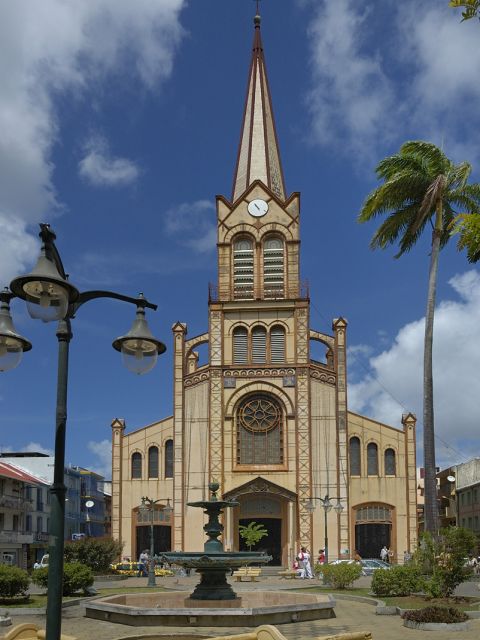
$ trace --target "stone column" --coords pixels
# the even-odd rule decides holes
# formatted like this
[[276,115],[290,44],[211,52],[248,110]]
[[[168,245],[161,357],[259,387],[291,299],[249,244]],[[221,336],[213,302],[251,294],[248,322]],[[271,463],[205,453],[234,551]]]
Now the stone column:
[[112,496],[111,513],[112,523],[111,534],[113,538],[122,541],[122,491],[123,473],[122,465],[123,453],[122,449],[125,426],[125,420],[116,418],[111,422],[112,434]]
[[416,477],[416,416],[411,413],[402,416],[402,423],[404,427],[405,439],[406,477],[407,523],[407,545],[410,552],[415,550],[418,542],[417,537],[418,526],[417,519],[417,500]]
[[184,392],[183,386],[185,371],[185,337],[188,329],[185,324],[178,322],[172,328],[174,339],[174,422],[173,426],[174,436],[174,473],[173,492],[172,535],[172,550],[184,550],[185,491],[184,486]]

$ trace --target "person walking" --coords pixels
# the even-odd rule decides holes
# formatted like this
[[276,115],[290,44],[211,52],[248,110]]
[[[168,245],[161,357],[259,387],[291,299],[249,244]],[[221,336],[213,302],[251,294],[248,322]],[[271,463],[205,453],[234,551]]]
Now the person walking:
[[149,557],[148,556],[148,552],[147,550],[143,550],[140,554],[139,559],[138,573],[138,577],[142,577],[141,576],[145,577],[148,575],[147,570],[147,565]]
[[386,545],[384,545],[381,550],[380,553],[380,559],[384,562],[388,563],[388,549]]
[[324,549],[320,549],[319,552],[318,559],[317,557],[317,562],[322,565],[325,563],[325,553]]

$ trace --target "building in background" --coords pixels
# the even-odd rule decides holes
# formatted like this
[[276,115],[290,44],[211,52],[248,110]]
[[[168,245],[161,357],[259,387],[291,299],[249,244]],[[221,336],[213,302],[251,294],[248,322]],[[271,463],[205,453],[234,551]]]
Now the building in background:
[[81,479],[81,503],[80,507],[81,513],[81,532],[90,537],[101,537],[105,536],[105,495],[101,489],[104,477],[92,471],[78,467]]
[[[324,333],[310,324],[310,302],[307,284],[300,279],[300,194],[286,191],[261,38],[260,17],[256,15],[253,46],[232,197],[217,196],[217,246],[218,282],[209,289],[208,331],[189,338],[186,324],[178,321],[173,327],[174,389],[174,415],[129,433],[122,418],[112,421],[112,534],[125,543],[124,553],[133,558],[147,546],[149,525],[153,516],[155,552],[170,549],[190,551],[204,548],[203,514],[186,503],[206,499],[210,479],[219,480],[222,497],[236,500],[240,505],[224,513],[224,546],[235,551],[245,547],[238,528],[252,521],[263,524],[270,534],[258,545],[273,556],[272,564],[290,566],[301,544],[315,552],[324,546],[328,527],[329,559],[353,557],[355,548],[365,557],[377,557],[383,545],[390,547],[398,560],[417,546],[415,415],[400,416],[397,428],[349,411],[347,392],[347,321],[340,317],[332,320],[331,333]],[[152,514],[142,514],[138,509],[143,495],[160,500]],[[327,495],[344,510],[330,509],[326,515],[319,500]],[[335,278],[335,265],[320,262],[323,277]],[[319,234],[319,241],[338,242],[341,260],[341,240]],[[201,345],[208,345],[207,362],[199,361]],[[162,513],[168,497],[174,508],[172,516]],[[319,185],[317,212],[323,208]],[[231,100],[220,92],[216,99]]]
[[470,529],[476,534],[480,542],[480,458],[477,457],[465,463],[456,466],[456,497],[458,520],[458,525]]
[[31,567],[39,555],[44,553],[48,542],[49,505],[43,501],[47,493],[48,483],[44,480],[31,474],[19,467],[0,460],[0,564],[6,564],[20,567],[25,569]]
[[457,513],[456,490],[456,467],[452,466],[437,472],[437,495],[439,511],[439,524],[440,528],[444,528],[457,525]]

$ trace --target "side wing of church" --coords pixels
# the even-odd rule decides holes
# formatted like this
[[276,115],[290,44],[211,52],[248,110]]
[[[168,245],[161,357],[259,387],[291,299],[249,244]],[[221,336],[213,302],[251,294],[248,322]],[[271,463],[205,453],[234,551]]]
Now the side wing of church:
[[[173,327],[174,371],[174,416],[127,434],[124,422],[116,418],[112,424],[112,535],[125,543],[124,554],[134,558],[149,545],[150,517],[138,510],[143,495],[159,500],[153,513],[155,553],[167,550],[194,551],[204,549],[203,514],[186,503],[206,499],[208,481],[218,480],[222,497],[236,499],[240,505],[224,513],[224,548],[231,550],[244,550],[238,527],[253,521],[263,524],[270,534],[257,545],[273,556],[272,565],[290,566],[300,546],[307,546],[316,558],[317,550],[327,548],[328,560],[351,557],[356,549],[364,557],[378,557],[383,544],[390,547],[398,559],[416,546],[417,530],[415,459],[415,416],[403,415],[398,429],[348,411],[346,363],[347,320],[333,319],[331,335],[320,332],[311,327],[308,286],[300,280],[300,193],[286,194],[260,31],[260,17],[256,15],[253,49],[238,156],[231,199],[217,195],[218,255],[218,282],[210,287],[208,332],[189,339],[186,324],[178,322]],[[197,347],[208,343],[209,363],[199,367]],[[311,359],[311,344],[322,344],[325,354],[321,361]],[[171,514],[161,511],[169,499],[174,510]]]

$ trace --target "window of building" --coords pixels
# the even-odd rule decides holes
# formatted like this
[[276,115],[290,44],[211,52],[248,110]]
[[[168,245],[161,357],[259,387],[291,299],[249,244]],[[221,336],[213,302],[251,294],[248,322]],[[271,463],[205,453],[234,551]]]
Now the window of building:
[[25,498],[27,501],[31,501],[32,499],[33,491],[33,487],[31,486],[26,486],[25,489]]
[[479,530],[479,517],[480,516],[476,515],[474,517],[474,530],[477,531]]
[[138,452],[133,452],[131,460],[131,479],[142,479],[142,455]]
[[373,443],[369,443],[367,447],[367,475],[378,475],[378,449],[377,444]]
[[37,516],[37,521],[36,532],[38,533],[42,533],[43,529],[43,519],[40,515],[38,518]]
[[49,533],[50,531],[50,518],[47,518],[47,523],[46,532]]
[[159,454],[158,447],[153,446],[148,449],[148,478],[159,478]]
[[237,463],[244,465],[258,464],[269,465],[277,465],[283,463],[283,413],[279,402],[272,396],[265,394],[258,394],[253,396],[248,396],[240,405],[236,413],[237,425]]
[[286,358],[285,351],[285,331],[284,327],[280,325],[277,325],[271,328],[270,335],[270,359],[271,363],[277,364],[283,364]]
[[385,475],[394,476],[396,475],[396,463],[395,452],[393,448],[389,448],[385,450],[384,457]]
[[266,337],[267,333],[265,328],[260,326],[255,326],[252,331],[252,363],[257,364],[264,364],[266,361]]
[[284,244],[281,238],[276,237],[268,238],[264,243],[263,248],[264,292],[264,298],[280,298],[284,297]]
[[173,471],[174,453],[173,440],[170,439],[165,442],[165,478],[173,478]]
[[383,505],[371,504],[357,509],[355,514],[356,522],[392,522],[392,512],[390,508]]
[[13,531],[18,531],[19,529],[19,515],[15,514],[12,519],[12,527]]
[[44,510],[43,503],[43,492],[42,488],[38,487],[37,490],[37,499],[36,510],[38,511],[42,511]]
[[239,299],[253,299],[254,295],[254,245],[252,240],[248,238],[242,238],[234,242],[233,249],[233,270],[234,292],[234,298]]
[[361,460],[360,439],[357,437],[351,437],[349,443],[349,453],[350,475],[355,476],[361,476]]
[[32,530],[32,517],[29,513],[28,515],[27,513],[25,523],[25,528],[26,532],[31,532]]
[[234,364],[248,364],[248,330],[244,327],[236,327],[233,332],[233,360]]

